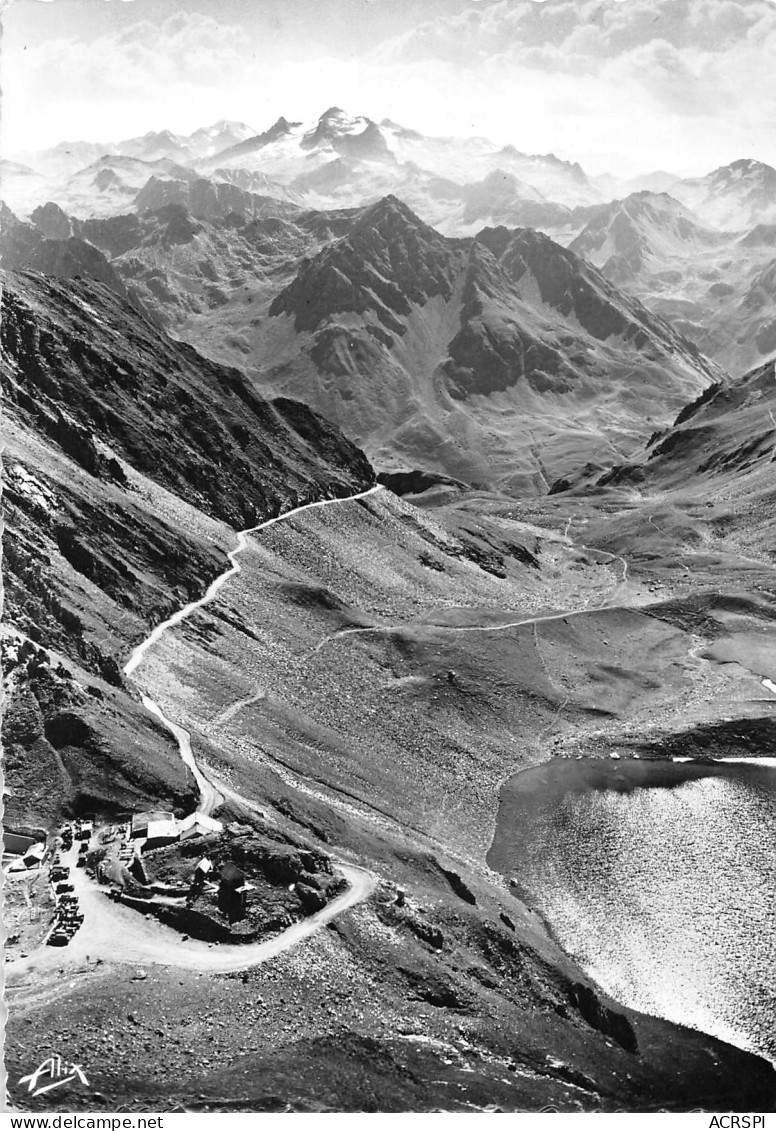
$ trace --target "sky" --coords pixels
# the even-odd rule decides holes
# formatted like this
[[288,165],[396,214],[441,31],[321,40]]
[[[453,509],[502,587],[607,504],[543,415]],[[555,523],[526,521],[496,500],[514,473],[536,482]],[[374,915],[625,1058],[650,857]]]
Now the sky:
[[701,173],[743,156],[776,163],[776,0],[9,0],[4,0],[0,49],[2,154],[9,157],[67,140],[115,141],[161,128],[184,134],[223,118],[243,120],[259,133],[281,115],[293,120],[315,119],[331,104],[379,120],[386,116],[431,135],[480,135],[527,152],[553,153],[580,162],[587,172],[629,175],[663,168],[683,175]]

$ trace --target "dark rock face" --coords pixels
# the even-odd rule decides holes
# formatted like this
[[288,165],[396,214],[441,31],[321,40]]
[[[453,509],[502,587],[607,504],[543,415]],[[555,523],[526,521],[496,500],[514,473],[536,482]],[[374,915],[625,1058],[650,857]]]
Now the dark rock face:
[[435,295],[450,298],[457,258],[449,241],[424,224],[401,202],[390,196],[362,213],[347,235],[303,265],[293,282],[276,296],[269,310],[270,315],[289,314],[294,317],[296,330],[316,330],[326,318],[342,313],[373,314],[388,330],[400,336],[405,331],[401,317],[409,314],[413,304],[422,304]]
[[[304,406],[284,403],[282,416],[254,392],[240,372],[207,361],[188,346],[176,345],[122,305],[109,290],[80,282],[66,289],[55,281],[9,277],[1,339],[7,360],[7,401],[34,427],[41,428],[97,477],[111,477],[90,446],[90,435],[103,438],[127,461],[210,514],[243,527],[278,511],[288,496],[296,499],[303,492],[349,494],[353,486],[373,483],[373,474],[361,452]],[[332,464],[317,460],[309,442],[326,444]],[[170,443],[171,434],[181,437],[180,444]]]
[[437,864],[441,872],[450,885],[452,889],[459,898],[465,902],[472,905],[476,905],[476,898],[474,894],[459,874],[453,870],[444,868],[441,864]]
[[379,482],[390,489],[395,494],[401,496],[407,494],[418,494],[438,486],[465,489],[466,484],[440,474],[414,469],[409,471],[395,472],[380,472],[377,477]]

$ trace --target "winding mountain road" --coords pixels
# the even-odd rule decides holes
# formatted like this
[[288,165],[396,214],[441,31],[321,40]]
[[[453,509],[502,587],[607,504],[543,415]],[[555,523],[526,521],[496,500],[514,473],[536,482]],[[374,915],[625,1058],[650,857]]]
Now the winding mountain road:
[[239,531],[237,535],[237,546],[226,554],[231,563],[229,568],[213,580],[203,596],[184,606],[154,628],[150,635],[135,648],[123,669],[125,676],[131,676],[138,667],[146,653],[171,628],[182,622],[198,610],[211,602],[226,582],[242,570],[237,557],[248,548],[247,537],[260,532],[306,511],[359,500],[384,489],[380,484],[365,491],[346,497],[320,500],[302,505],[256,525]]
[[[65,950],[42,945],[26,957],[8,964],[5,972],[8,986],[25,979],[30,975],[92,960],[161,965],[213,973],[226,973],[246,969],[272,959],[315,933],[337,916],[367,899],[377,885],[370,871],[337,859],[335,863],[349,887],[321,910],[297,922],[271,939],[249,944],[215,944],[183,938],[179,932],[122,904],[115,903],[76,866],[79,844],[63,857],[70,866],[70,875],[85,921]],[[168,631],[212,601],[226,582],[242,570],[237,557],[248,547],[248,537],[308,510],[356,501],[383,489],[380,485],[347,497],[321,500],[303,505],[237,533],[237,546],[227,554],[231,566],[214,580],[201,598],[186,605],[160,624],[133,651],[123,670],[126,676],[132,676],[149,650]],[[142,704],[162,722],[176,740],[182,760],[191,769],[200,793],[199,811],[208,814],[223,804],[224,796],[200,770],[192,753],[190,733],[166,716],[156,702],[142,693]],[[228,798],[255,812],[260,812],[255,803],[224,786]]]

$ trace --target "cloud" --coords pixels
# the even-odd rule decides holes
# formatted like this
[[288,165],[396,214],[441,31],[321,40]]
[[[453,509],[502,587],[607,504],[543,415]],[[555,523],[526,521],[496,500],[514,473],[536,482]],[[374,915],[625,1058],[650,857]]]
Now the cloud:
[[[581,145],[606,148],[607,135],[619,135],[638,159],[649,160],[649,151],[704,163],[715,149],[721,155],[754,151],[765,160],[774,152],[772,107],[776,106],[776,3],[768,0],[484,0],[462,13],[433,19],[375,48],[374,63],[406,71],[433,64],[456,73],[460,85],[474,89],[483,73],[490,78],[493,121],[503,117],[498,104],[505,100],[523,108],[527,103],[546,131],[547,145],[575,154]],[[516,144],[537,132],[515,115]]]
[[554,68],[559,59],[566,59],[568,69],[575,72],[582,66],[592,71],[601,60],[613,59],[652,42],[664,42],[678,50],[700,51],[722,56],[743,43],[759,42],[776,30],[776,5],[767,0],[560,0],[493,0],[460,14],[429,21],[381,46],[378,53],[384,61],[414,61],[429,56],[456,63],[485,55],[509,53],[515,64],[527,59],[535,67],[543,57]]
[[[580,159],[587,153],[624,152],[639,169],[657,165],[699,168],[749,154],[773,163],[776,116],[776,4],[771,0],[455,0],[412,0],[413,8],[433,16],[409,26],[410,0],[373,0],[368,10],[404,12],[404,17],[369,24],[384,31],[365,52],[347,38],[344,6],[334,35],[332,17],[322,30],[320,13],[294,0],[294,16],[270,22],[270,0],[263,0],[239,23],[236,3],[181,0],[181,10],[157,23],[144,14],[162,10],[144,2],[128,17],[101,21],[103,31],[25,40],[25,51],[4,51],[5,130],[16,148],[25,148],[27,132],[46,131],[46,143],[79,136],[108,140],[163,127],[186,132],[221,117],[246,119],[262,129],[278,116],[307,119],[334,102],[376,118],[390,117],[431,133],[480,134],[527,149]],[[107,0],[99,10],[125,12],[124,0]]]
[[[239,26],[219,22],[211,16],[194,11],[179,11],[158,24],[143,18],[94,37],[63,35],[25,43],[23,54],[4,51],[4,130],[10,146],[22,147],[27,130],[44,130],[48,141],[83,136],[115,141],[130,122],[145,121],[148,129],[168,112],[173,116],[199,111],[206,123],[222,115],[207,111],[215,100],[217,104],[226,89],[246,81],[256,65],[253,50]],[[107,0],[119,5],[130,0]]]
[[220,24],[211,17],[196,13],[178,12],[159,25],[147,20],[138,21],[114,33],[88,41],[67,37],[45,41],[28,52],[27,65],[33,78],[37,76],[44,89],[75,87],[99,93],[100,98],[110,98],[115,92],[142,91],[147,84],[163,83],[221,84],[226,69],[245,66],[244,38],[236,26]]

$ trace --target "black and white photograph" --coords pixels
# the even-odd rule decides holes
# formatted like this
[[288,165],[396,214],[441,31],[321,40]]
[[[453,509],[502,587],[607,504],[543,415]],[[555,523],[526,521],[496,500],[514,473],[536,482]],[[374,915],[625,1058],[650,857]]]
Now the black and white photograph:
[[37,1115],[128,1116],[132,1127],[166,1128],[161,1116],[483,1113],[676,1113],[706,1127],[765,1129],[776,1090],[776,0],[9,0],[0,9],[0,319],[2,386],[2,709],[5,1112]]

